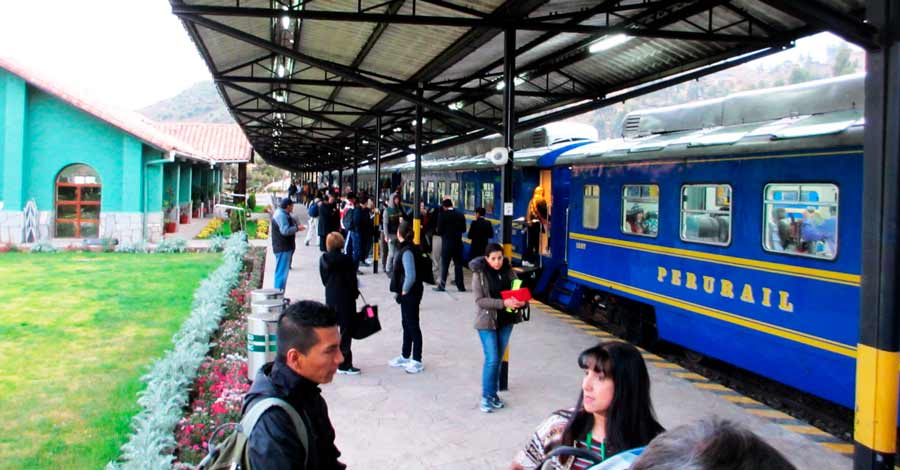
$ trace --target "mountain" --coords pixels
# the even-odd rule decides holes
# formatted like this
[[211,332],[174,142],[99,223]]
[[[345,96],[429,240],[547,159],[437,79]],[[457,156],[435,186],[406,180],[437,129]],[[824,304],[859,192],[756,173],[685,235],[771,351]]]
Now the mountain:
[[186,121],[216,123],[234,123],[225,105],[222,101],[212,81],[202,81],[196,83],[177,95],[141,109],[137,111],[152,120],[165,122],[172,121]]

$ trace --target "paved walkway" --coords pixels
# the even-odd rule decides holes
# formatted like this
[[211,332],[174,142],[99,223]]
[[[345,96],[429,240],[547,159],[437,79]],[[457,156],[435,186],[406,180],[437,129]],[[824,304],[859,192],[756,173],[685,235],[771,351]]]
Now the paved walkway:
[[[453,288],[442,294],[427,289],[422,304],[421,322],[424,335],[424,372],[414,376],[388,366],[386,362],[400,352],[401,332],[399,307],[388,292],[388,277],[367,271],[360,279],[366,300],[379,305],[383,331],[368,339],[353,344],[354,365],[362,369],[360,376],[336,376],[334,382],[323,387],[337,435],[337,443],[349,468],[360,470],[429,469],[434,470],[507,469],[514,454],[523,446],[537,425],[553,410],[573,406],[579,392],[582,374],[576,363],[577,354],[608,335],[548,308],[534,308],[532,321],[515,326],[511,340],[510,391],[500,393],[508,407],[488,415],[478,411],[482,355],[480,343],[473,327],[474,312],[472,292],[459,293]],[[799,469],[823,470],[852,468],[850,459],[814,441],[831,439],[815,434],[814,428],[794,424],[791,418],[694,376],[680,368],[648,353],[653,398],[660,423],[669,428],[713,414],[744,423],[789,457]],[[300,238],[285,293],[288,298],[324,300],[324,291],[318,275],[318,247],[304,247]],[[271,288],[275,260],[269,248],[264,285]],[[827,444],[838,448],[844,444]]]

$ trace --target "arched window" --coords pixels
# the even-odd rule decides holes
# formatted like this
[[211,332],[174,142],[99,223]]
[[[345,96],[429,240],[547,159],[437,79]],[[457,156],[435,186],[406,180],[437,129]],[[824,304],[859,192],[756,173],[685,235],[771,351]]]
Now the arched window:
[[98,237],[100,221],[101,183],[98,173],[88,165],[76,164],[67,167],[62,170],[57,178],[56,185],[56,218],[55,229],[56,237],[69,238]]

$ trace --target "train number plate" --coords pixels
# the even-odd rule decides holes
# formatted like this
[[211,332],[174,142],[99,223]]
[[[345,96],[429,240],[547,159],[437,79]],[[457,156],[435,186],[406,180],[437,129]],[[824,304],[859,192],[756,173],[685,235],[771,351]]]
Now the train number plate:
[[575,249],[585,250],[586,248],[586,243],[580,242],[576,242],[575,247],[577,248]]

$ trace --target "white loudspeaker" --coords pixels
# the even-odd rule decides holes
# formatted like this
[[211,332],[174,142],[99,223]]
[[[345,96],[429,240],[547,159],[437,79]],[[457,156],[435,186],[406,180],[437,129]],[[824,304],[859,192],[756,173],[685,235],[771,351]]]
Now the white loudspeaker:
[[509,152],[507,148],[503,147],[496,147],[486,153],[486,159],[490,162],[497,166],[505,165],[508,161],[509,156]]

